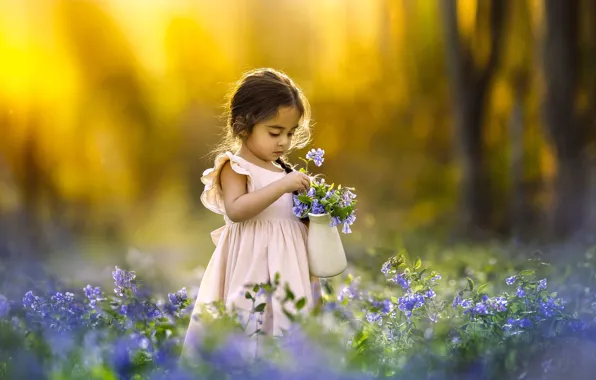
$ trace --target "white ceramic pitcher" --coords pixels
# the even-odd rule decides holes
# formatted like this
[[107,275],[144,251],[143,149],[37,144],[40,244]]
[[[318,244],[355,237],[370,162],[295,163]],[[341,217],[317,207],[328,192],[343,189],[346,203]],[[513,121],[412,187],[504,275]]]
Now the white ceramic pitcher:
[[309,265],[311,275],[322,278],[332,277],[341,274],[347,267],[347,260],[341,239],[337,227],[330,227],[331,219],[330,214],[309,214],[309,224],[307,244]]

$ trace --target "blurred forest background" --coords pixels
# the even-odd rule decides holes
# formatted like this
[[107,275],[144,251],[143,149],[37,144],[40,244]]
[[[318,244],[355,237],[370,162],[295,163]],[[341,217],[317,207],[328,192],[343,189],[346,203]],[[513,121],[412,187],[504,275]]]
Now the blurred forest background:
[[462,239],[538,241],[571,238],[594,231],[596,224],[596,2],[589,0],[163,0],[47,0],[1,0],[0,5],[0,261],[15,256],[36,259],[65,274],[89,281],[107,276],[116,264],[190,287],[214,250],[208,233],[223,224],[222,218],[209,212],[200,205],[201,173],[212,164],[206,156],[217,142],[222,130],[225,96],[243,72],[256,67],[273,67],[287,73],[302,87],[312,106],[314,121],[313,144],[326,150],[326,161],[320,171],[332,181],[357,188],[359,215],[352,235],[342,237],[354,264],[364,259],[370,247],[393,247],[405,235],[418,234],[428,241],[445,234]]

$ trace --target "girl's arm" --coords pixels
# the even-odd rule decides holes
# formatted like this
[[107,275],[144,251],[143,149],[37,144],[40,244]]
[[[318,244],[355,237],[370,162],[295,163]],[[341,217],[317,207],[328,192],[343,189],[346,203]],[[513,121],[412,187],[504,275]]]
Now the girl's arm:
[[249,193],[247,191],[247,176],[236,173],[231,167],[228,161],[222,169],[220,176],[220,180],[223,193],[224,203],[227,216],[234,222],[241,222],[252,218],[260,213],[281,197],[285,193],[300,189],[307,189],[310,185],[310,179],[304,173],[296,172],[290,173],[280,180],[274,182],[256,191]]

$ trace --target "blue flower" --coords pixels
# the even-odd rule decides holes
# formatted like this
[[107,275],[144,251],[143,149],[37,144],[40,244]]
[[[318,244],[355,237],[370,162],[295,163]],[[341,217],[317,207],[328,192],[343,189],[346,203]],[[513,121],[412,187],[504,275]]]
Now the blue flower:
[[367,313],[366,318],[369,323],[373,323],[379,321],[381,318],[380,314],[376,313]]
[[517,278],[515,275],[514,276],[508,277],[505,281],[507,285],[513,285],[515,282]]
[[313,149],[306,154],[306,159],[314,161],[315,165],[319,167],[321,166],[324,160],[323,156],[324,156],[325,151],[319,148],[317,150]]
[[452,305],[453,307],[454,308],[458,308],[456,307],[461,306],[462,300],[462,298],[460,294],[458,294],[455,298]]
[[350,234],[352,232],[350,228],[350,225],[346,223],[344,223],[342,230],[343,233],[346,234]]
[[338,301],[340,301],[340,302],[347,298],[348,299],[354,299],[356,296],[355,291],[356,290],[349,286],[344,286],[340,292],[340,294],[338,296]]
[[479,314],[484,315],[488,314],[488,309],[486,304],[481,302],[478,302],[474,308],[473,311],[474,314]]
[[417,293],[408,292],[405,296],[398,298],[398,306],[400,310],[404,311],[407,317],[410,317],[414,309],[422,307],[424,305],[425,301],[423,296]]
[[112,276],[114,280],[116,287],[114,291],[117,295],[122,296],[124,295],[124,291],[128,289],[135,293],[139,290],[134,282],[136,275],[134,271],[128,271],[120,269],[117,265],[112,273]]
[[551,317],[556,314],[556,312],[564,309],[563,305],[561,305],[557,304],[555,300],[551,297],[549,296],[546,302],[542,301],[540,303],[540,307],[542,315],[547,318]]
[[314,187],[312,187],[308,190],[307,195],[311,198],[312,198],[316,195],[316,191]]
[[504,297],[496,297],[491,304],[492,307],[496,310],[500,312],[506,311],[508,302]]
[[404,290],[408,290],[411,282],[410,281],[410,280],[405,279],[402,274],[397,274],[390,280],[401,285]]
[[187,300],[187,294],[186,289],[185,287],[175,293],[169,293],[168,296],[170,302],[174,308],[178,309],[181,305],[183,303]]
[[326,212],[325,208],[321,203],[320,204],[318,199],[314,199],[312,205],[312,214],[325,214]]
[[528,318],[524,318],[518,321],[518,325],[523,328],[529,328],[533,325],[530,319]]
[[346,189],[342,197],[344,201],[344,202],[349,203],[354,199],[356,198],[356,194],[352,193],[350,190]]
[[543,289],[546,289],[547,285],[547,281],[546,279],[542,279],[541,281],[540,279],[537,289],[539,291]]
[[293,198],[294,202],[294,206],[292,209],[293,214],[297,217],[300,218],[304,217],[308,210],[309,206],[306,204],[302,203],[296,195],[294,195]]
[[386,314],[387,314],[391,311],[392,305],[393,305],[391,301],[387,299],[386,299],[382,301],[381,313]]
[[441,279],[441,275],[440,274],[436,274],[435,276],[430,279],[430,280],[434,282]]
[[389,271],[390,271],[392,266],[390,261],[388,261],[384,263],[381,269],[381,272],[386,276],[388,275]]
[[355,222],[356,218],[356,216],[352,212],[346,219],[345,223],[349,225],[351,225]]
[[428,289],[428,291],[427,291],[425,296],[428,298],[433,298],[437,295],[436,294],[433,289]]
[[341,224],[342,223],[340,218],[338,217],[333,217],[331,218],[330,227],[335,227]]
[[526,296],[526,293],[524,289],[520,286],[517,290],[516,295],[521,298],[522,298]]

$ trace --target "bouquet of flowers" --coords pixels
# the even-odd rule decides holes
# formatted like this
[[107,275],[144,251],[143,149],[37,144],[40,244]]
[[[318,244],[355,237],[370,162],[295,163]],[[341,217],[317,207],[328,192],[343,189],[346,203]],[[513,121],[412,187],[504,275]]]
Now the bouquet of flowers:
[[331,222],[330,226],[333,227],[343,224],[342,232],[345,234],[351,233],[350,227],[356,219],[355,212],[356,196],[354,192],[354,188],[344,187],[338,185],[336,189],[334,184],[327,184],[324,178],[319,175],[313,176],[308,171],[308,165],[312,160],[316,166],[320,167],[324,160],[324,150],[320,149],[313,149],[307,153],[306,159],[301,158],[305,163],[305,167],[299,170],[312,178],[311,187],[308,192],[304,192],[294,195],[294,201],[293,214],[302,219],[310,214],[329,214],[331,218]]

